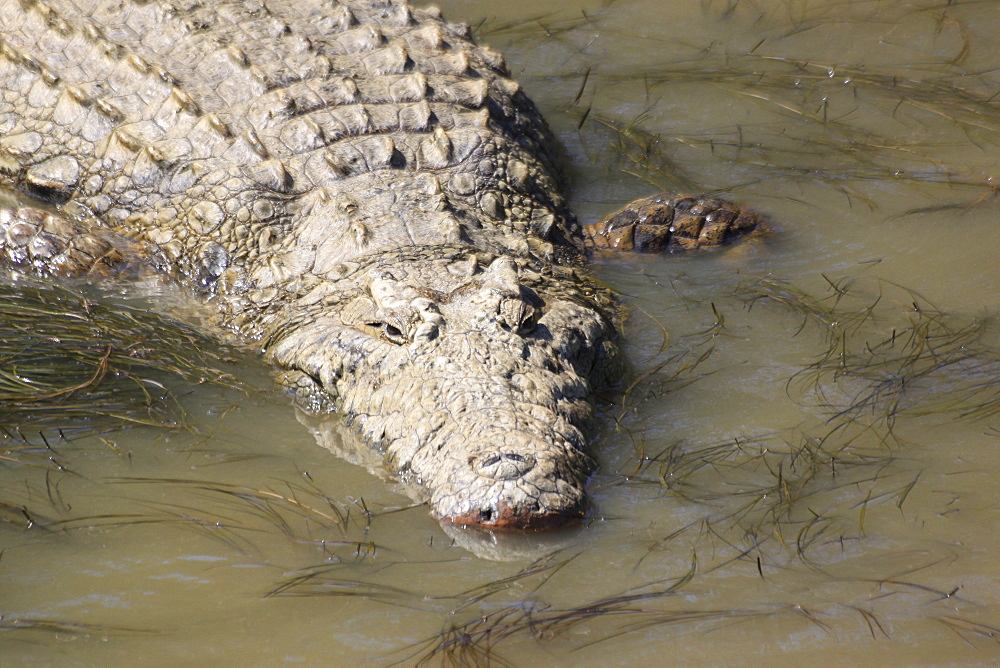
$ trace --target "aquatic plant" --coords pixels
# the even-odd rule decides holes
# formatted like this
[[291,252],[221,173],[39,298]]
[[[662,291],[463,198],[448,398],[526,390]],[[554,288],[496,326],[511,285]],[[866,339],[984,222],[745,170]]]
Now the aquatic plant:
[[[83,434],[99,434],[136,424],[178,429],[184,426],[185,411],[177,393],[185,386],[212,384],[228,388],[242,388],[240,381],[229,371],[235,350],[227,349],[191,327],[144,308],[101,300],[69,287],[37,281],[0,283],[0,436],[14,447],[45,445],[49,439],[64,439]],[[6,460],[17,460],[8,454]]]

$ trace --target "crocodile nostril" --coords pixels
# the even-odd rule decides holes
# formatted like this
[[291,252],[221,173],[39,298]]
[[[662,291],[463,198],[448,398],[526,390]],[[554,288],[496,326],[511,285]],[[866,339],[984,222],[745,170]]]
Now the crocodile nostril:
[[482,456],[477,459],[473,459],[470,463],[477,474],[483,477],[504,480],[522,477],[535,466],[535,460],[532,456],[509,452],[494,452]]

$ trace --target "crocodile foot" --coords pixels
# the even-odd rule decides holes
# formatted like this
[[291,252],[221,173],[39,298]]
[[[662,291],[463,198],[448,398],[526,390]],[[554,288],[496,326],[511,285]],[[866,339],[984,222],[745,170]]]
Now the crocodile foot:
[[754,212],[718,198],[661,193],[653,196],[637,200],[592,225],[584,227],[588,247],[641,252],[660,252],[718,246],[733,238],[753,231],[761,221],[761,217]]

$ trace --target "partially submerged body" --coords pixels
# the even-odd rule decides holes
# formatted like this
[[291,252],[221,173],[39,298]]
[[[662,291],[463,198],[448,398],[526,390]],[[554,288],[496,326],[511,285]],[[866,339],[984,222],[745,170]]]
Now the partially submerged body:
[[[38,273],[75,274],[144,266],[195,284],[218,302],[220,325],[261,345],[299,395],[332,401],[352,425],[386,457],[388,467],[426,489],[433,514],[456,524],[522,529],[554,525],[584,514],[585,483],[594,465],[586,450],[595,390],[619,375],[614,299],[581,271],[585,236],[561,197],[543,119],[507,73],[501,56],[470,42],[467,27],[443,23],[434,11],[374,0],[334,3],[299,1],[266,7],[247,0],[176,8],[163,3],[0,2],[0,180],[60,206],[65,218],[28,209],[0,211],[0,251],[7,262]],[[663,203],[696,223],[676,232],[675,217],[658,216],[668,232],[618,217],[589,233],[593,243],[642,249],[716,243],[756,222],[716,201],[702,210],[687,201]]]

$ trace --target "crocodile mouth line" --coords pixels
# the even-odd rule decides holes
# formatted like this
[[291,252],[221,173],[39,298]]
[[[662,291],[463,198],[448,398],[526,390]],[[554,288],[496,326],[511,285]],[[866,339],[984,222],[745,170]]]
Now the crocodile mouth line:
[[493,508],[477,509],[466,513],[440,517],[440,521],[450,524],[467,528],[494,530],[509,532],[529,532],[561,528],[578,525],[586,515],[586,507],[582,505],[578,507],[542,513],[528,509],[517,509],[502,501]]

